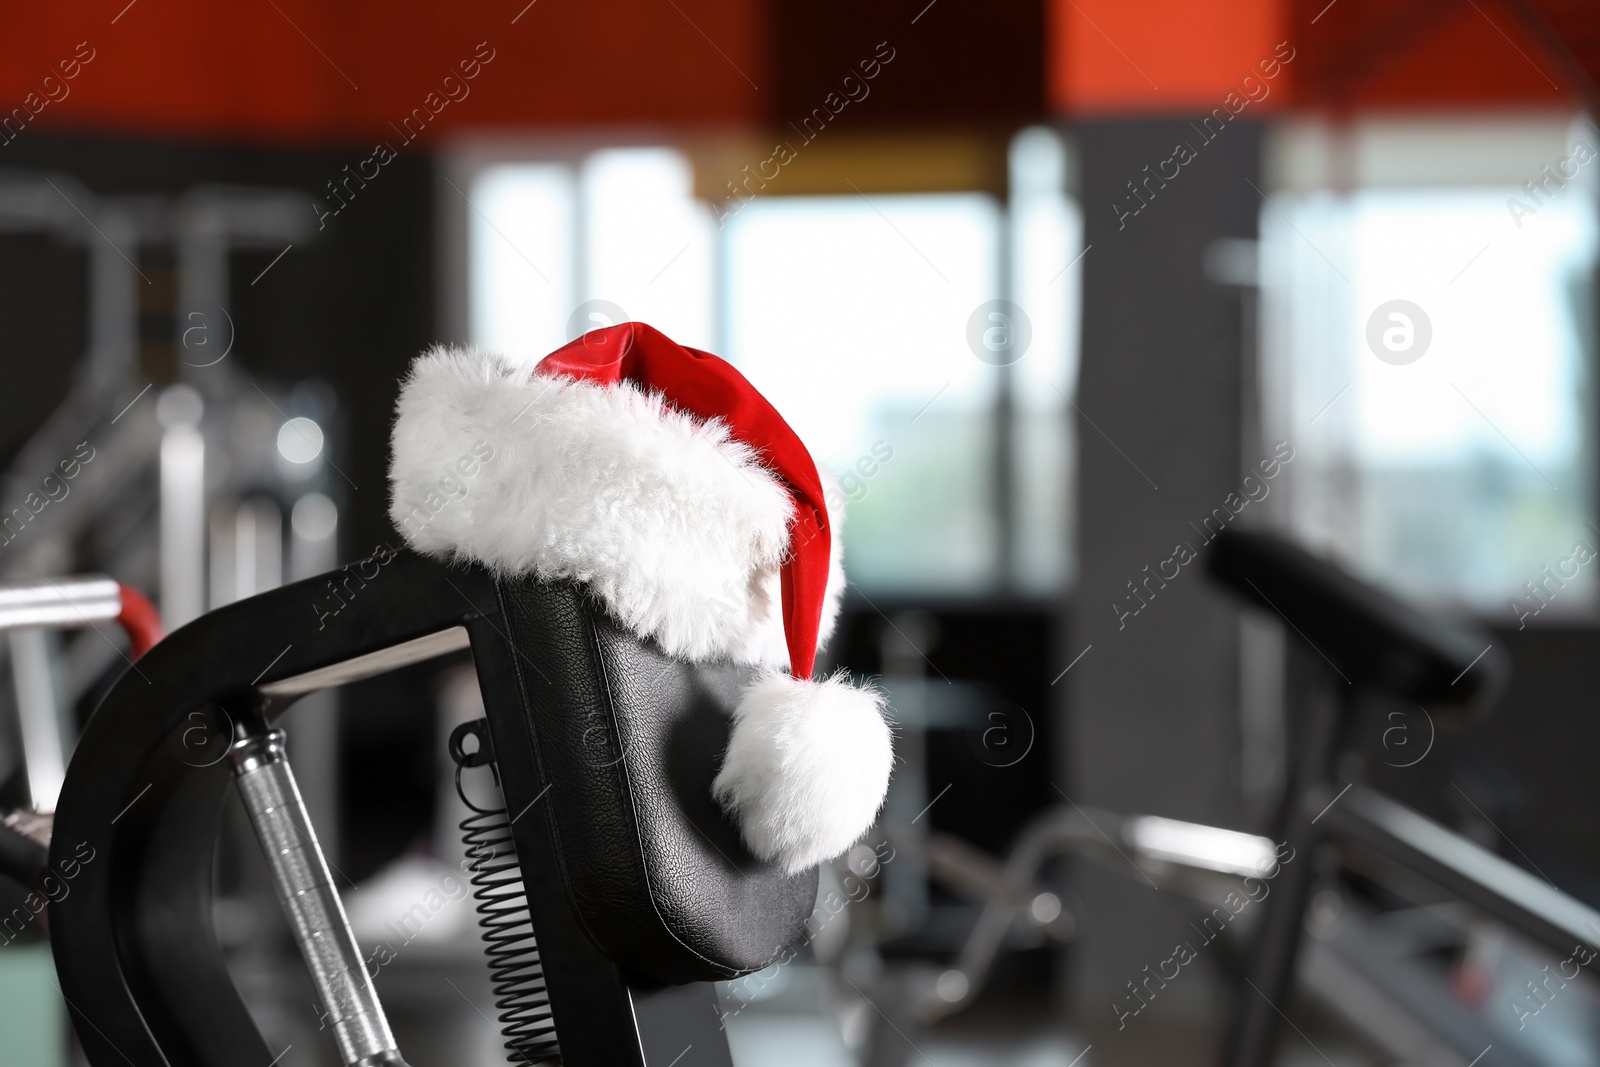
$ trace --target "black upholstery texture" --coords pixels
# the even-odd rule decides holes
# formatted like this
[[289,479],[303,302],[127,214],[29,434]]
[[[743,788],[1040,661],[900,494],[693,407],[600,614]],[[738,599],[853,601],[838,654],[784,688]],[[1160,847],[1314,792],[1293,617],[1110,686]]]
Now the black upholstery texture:
[[688,665],[624,630],[593,597],[573,583],[518,579],[499,582],[501,608],[517,656],[525,711],[545,794],[523,817],[549,819],[566,891],[587,935],[603,953],[627,969],[666,982],[727,979],[762,968],[800,936],[816,900],[816,870],[792,876],[751,856],[710,792],[732,725],[731,713],[749,671],[732,665]]

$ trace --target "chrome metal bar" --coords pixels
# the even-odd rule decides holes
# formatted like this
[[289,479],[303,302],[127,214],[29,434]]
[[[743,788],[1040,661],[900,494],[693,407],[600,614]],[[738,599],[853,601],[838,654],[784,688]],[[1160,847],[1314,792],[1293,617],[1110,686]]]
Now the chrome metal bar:
[[1148,815],[1129,816],[1122,824],[1122,837],[1127,846],[1139,857],[1175,863],[1185,867],[1244,877],[1258,877],[1276,866],[1276,852],[1272,839],[1222,828]]
[[[1594,972],[1600,972],[1600,956],[1592,949],[1600,940],[1600,912],[1457,833],[1362,785],[1356,785],[1327,809],[1328,832],[1361,843],[1381,855],[1422,876],[1557,953],[1571,954],[1572,960]],[[1310,796],[1306,804],[1329,803],[1324,795]]]
[[30,802],[36,811],[54,812],[64,780],[67,761],[57,687],[57,679],[48,635],[38,630],[17,630],[9,635],[13,679]]
[[[1347,894],[1335,894],[1337,903],[1319,907],[1307,927],[1311,936],[1298,964],[1297,982],[1387,1053],[1389,1062],[1438,1067],[1469,1067],[1476,1059],[1480,1067],[1492,1058],[1498,1067],[1549,1067],[1551,1060],[1538,1049],[1505,1042],[1491,1021],[1463,1002],[1449,984],[1441,980],[1434,960],[1395,927],[1381,928],[1375,923],[1377,916]],[[1497,1046],[1494,1057],[1481,1056],[1491,1042]],[[1392,912],[1385,921],[1400,917]]]
[[405,1067],[357,945],[286,756],[284,731],[274,729],[239,739],[229,751],[240,794],[273,875],[275,887],[337,1043],[343,1063],[349,1067]]
[[37,628],[84,628],[96,622],[114,620],[122,612],[119,585],[113,578],[101,576],[79,576],[0,583],[0,631]]
[[[1216,827],[1146,815],[1125,816],[1112,812],[1074,806],[1049,809],[1029,822],[1003,862],[935,835],[928,845],[929,867],[946,885],[985,903],[964,944],[953,970],[964,978],[956,997],[930,993],[918,1007],[926,1019],[953,1013],[975,1000],[989,976],[1010,928],[1043,890],[1037,881],[1045,863],[1059,855],[1080,855],[1105,864],[1114,871],[1131,871],[1164,888],[1219,901],[1245,877],[1261,877],[1277,864],[1272,839]],[[1071,917],[1064,914],[1044,920],[1029,915],[1032,924],[1053,936],[1071,936]],[[897,848],[913,842],[890,835]]]
[[[342,845],[339,832],[340,690],[331,688],[306,694],[291,706],[282,722],[291,735],[291,754],[307,809],[320,834],[326,855],[335,867],[340,861]],[[341,561],[337,554],[338,508],[326,495],[307,493],[296,502],[290,514],[287,562],[289,581],[311,578],[337,569]],[[449,780],[448,797],[455,799],[452,775],[441,775],[440,796],[445,794],[443,783]],[[436,840],[456,842],[460,837],[452,824],[451,833]],[[436,751],[443,754],[447,751],[441,741]]]
[[204,472],[206,447],[204,437],[194,423],[184,422],[166,428],[160,446],[160,526],[161,612],[168,624],[175,630],[205,612],[206,540]]
[[375,676],[409,664],[440,656],[469,647],[469,638],[465,627],[455,626],[448,629],[417,638],[331,665],[259,685],[258,690],[267,696],[280,697],[309,693]]

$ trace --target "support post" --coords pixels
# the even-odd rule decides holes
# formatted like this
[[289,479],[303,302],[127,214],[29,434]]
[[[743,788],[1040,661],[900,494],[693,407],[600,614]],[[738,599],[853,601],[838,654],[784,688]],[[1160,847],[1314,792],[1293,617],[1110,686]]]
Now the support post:
[[405,1067],[352,933],[325,858],[313,830],[287,758],[284,731],[277,729],[251,731],[228,750],[239,792],[273,875],[274,886],[331,1026],[345,1067]]

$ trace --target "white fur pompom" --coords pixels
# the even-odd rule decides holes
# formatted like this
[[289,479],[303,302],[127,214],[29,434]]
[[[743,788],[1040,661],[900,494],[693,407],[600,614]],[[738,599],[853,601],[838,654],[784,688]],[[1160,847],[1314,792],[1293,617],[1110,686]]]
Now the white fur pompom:
[[872,825],[885,796],[893,760],[891,733],[883,714],[884,695],[873,689],[855,687],[841,674],[822,682],[802,681],[773,672],[747,687],[734,714],[735,722],[728,750],[713,787],[717,798],[738,823],[745,842],[757,858],[781,865],[789,873],[796,873],[841,854]]

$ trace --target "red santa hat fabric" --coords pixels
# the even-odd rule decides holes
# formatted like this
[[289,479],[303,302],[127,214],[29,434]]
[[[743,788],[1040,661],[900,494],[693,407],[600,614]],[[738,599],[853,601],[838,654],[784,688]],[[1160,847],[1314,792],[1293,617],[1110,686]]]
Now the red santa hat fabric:
[[628,323],[588,333],[543,359],[530,375],[499,356],[470,349],[437,348],[419,357],[401,391],[393,437],[391,516],[410,544],[423,552],[473,560],[498,572],[583,581],[621,622],[673,655],[697,661],[724,659],[769,668],[743,693],[714,791],[755,855],[795,872],[843,852],[872,824],[886,791],[893,752],[880,694],[839,677],[812,680],[816,652],[833,628],[844,583],[837,532],[840,515],[830,513],[824,479],[805,446],[774,408],[735,368],[712,354],[678,345],[649,325]]

